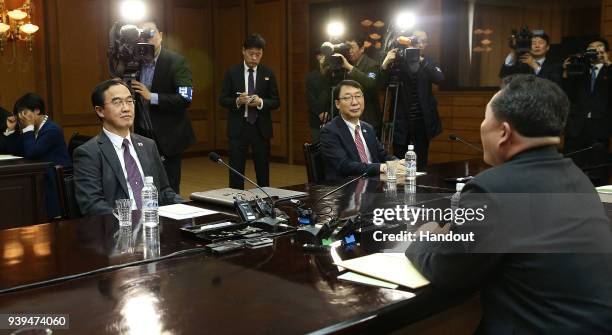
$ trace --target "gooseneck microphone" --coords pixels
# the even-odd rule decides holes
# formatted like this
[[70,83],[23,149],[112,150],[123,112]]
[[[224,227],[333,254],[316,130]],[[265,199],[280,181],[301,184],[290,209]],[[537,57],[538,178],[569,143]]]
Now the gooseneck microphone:
[[462,143],[468,146],[477,151],[482,153],[483,151],[484,150],[480,147],[472,143],[467,141],[460,137],[455,134],[449,134],[449,136],[448,138],[453,141]]
[[225,166],[231,171],[249,182],[255,186],[265,194],[270,204],[271,209],[270,218],[272,220],[266,220],[275,222],[265,222],[266,224],[275,225],[281,222],[283,222],[286,220],[278,219],[276,217],[276,211],[275,206],[276,202],[272,198],[263,188],[243,174],[233,168],[223,161],[218,153],[214,152],[210,152],[208,156],[212,161]]
[[592,145],[588,147],[578,150],[565,154],[564,153],[564,157],[568,158],[582,152],[593,150],[600,149],[604,146],[601,142],[597,142]]

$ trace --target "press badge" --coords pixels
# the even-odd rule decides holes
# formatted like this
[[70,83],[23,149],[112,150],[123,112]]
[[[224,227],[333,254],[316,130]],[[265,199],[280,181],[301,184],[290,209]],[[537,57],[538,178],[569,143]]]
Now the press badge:
[[178,87],[177,92],[179,94],[185,99],[189,102],[193,101],[192,100],[192,97],[193,91],[192,87]]

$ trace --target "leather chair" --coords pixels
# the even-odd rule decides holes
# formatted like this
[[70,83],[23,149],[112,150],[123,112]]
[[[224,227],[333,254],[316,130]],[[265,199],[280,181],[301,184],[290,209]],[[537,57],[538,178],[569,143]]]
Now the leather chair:
[[72,135],[68,143],[68,152],[71,158],[73,157],[73,153],[76,148],[81,145],[85,143],[90,139],[92,138],[92,136],[82,135],[80,135],[76,130]]
[[303,144],[304,157],[305,157],[308,179],[308,183],[317,183],[321,182],[325,180],[324,171],[324,166],[322,154],[320,148],[320,144],[318,141],[312,144],[308,143]]
[[73,169],[64,167],[60,165],[54,166],[57,188],[57,190],[60,207],[60,213],[61,219],[68,219],[77,218],[81,216],[75,195],[73,175]]

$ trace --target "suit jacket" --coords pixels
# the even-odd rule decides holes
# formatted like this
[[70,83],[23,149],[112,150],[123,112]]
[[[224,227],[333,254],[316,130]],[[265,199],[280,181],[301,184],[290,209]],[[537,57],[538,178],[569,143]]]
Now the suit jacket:
[[522,152],[506,163],[485,171],[466,184],[461,194],[460,207],[465,208],[481,207],[484,198],[489,205],[485,211],[485,221],[462,224],[452,229],[458,233],[476,232],[476,244],[462,243],[452,245],[414,241],[407,250],[407,256],[438,290],[479,289],[484,314],[477,334],[610,334],[612,329],[612,237],[611,226],[600,200],[588,178],[568,159],[560,155],[553,145]]
[[[555,63],[547,57],[542,64],[541,68],[537,76],[546,79],[550,80],[556,83],[561,86],[563,70],[561,64]],[[504,62],[500,70],[499,77],[502,78],[514,74],[535,74],[532,68],[526,64],[517,61],[514,65],[510,66],[506,66]]]
[[364,91],[365,108],[361,119],[371,125],[377,130],[379,130],[382,122],[382,118],[381,109],[379,101],[379,86],[378,77],[380,70],[380,63],[364,54],[348,75],[346,79],[351,79],[360,83],[363,87]]
[[356,146],[350,131],[341,116],[337,116],[323,127],[320,134],[320,141],[324,162],[325,180],[332,180],[342,179],[348,176],[354,176],[362,174],[368,171],[372,174],[377,174],[380,170],[380,164],[390,160],[396,160],[396,157],[387,153],[377,138],[374,128],[366,122],[360,121],[362,133],[371,156],[372,164],[361,163]]
[[167,156],[173,156],[183,152],[196,141],[191,122],[187,112],[190,101],[177,92],[179,87],[192,87],[192,75],[184,57],[163,47],[156,62],[151,91],[158,94],[159,101],[157,105],[149,105],[151,120],[156,138],[161,154]]
[[331,103],[330,94],[331,87],[327,78],[317,69],[309,72],[305,78],[305,94],[309,116],[309,127],[319,129],[321,122],[319,118],[319,113],[330,112]]
[[9,115],[8,110],[7,112],[4,108],[0,107],[0,154],[8,153],[8,151],[6,145],[6,139],[3,135],[6,129],[6,120]]
[[65,167],[71,167],[72,163],[68,154],[63,132],[60,126],[48,119],[39,131],[37,138],[34,131],[27,132],[23,134],[16,132],[6,138],[8,150],[13,154],[35,160],[50,162],[51,164],[47,169],[45,179],[45,193],[47,212],[48,218],[53,218],[60,215],[60,208],[55,175],[53,165],[61,165]]
[[607,141],[609,135],[611,130],[612,114],[612,104],[609,97],[612,95],[612,66],[603,66],[600,70],[596,79],[593,93],[590,88],[591,77],[589,73],[577,78],[571,78],[563,79],[563,87],[571,102],[571,107],[566,126],[566,136],[571,137],[575,137],[579,136],[586,123],[588,113],[590,113],[593,120],[593,133],[591,134],[594,138]]
[[[74,150],[74,179],[76,199],[82,215],[106,214],[111,213],[117,199],[125,199],[129,198],[126,179],[118,157],[112,143],[105,133],[102,132]],[[164,205],[180,203],[182,199],[176,194],[169,185],[168,180],[154,141],[148,138],[132,133],[131,138],[133,144],[145,176],[153,176],[154,182],[158,191],[159,205]]]
[[[408,143],[408,112],[410,108],[411,94],[411,89],[407,83],[410,79],[410,76],[416,76],[416,85],[418,92],[418,97],[422,112],[427,136],[430,140],[442,132],[442,126],[437,107],[437,101],[433,95],[432,84],[441,84],[444,79],[444,75],[440,68],[439,64],[429,56],[424,55],[424,61],[419,64],[419,68],[415,74],[411,74],[407,69],[402,70],[400,74],[400,79],[403,83],[400,87],[398,107],[396,112],[394,130],[394,143],[403,145]],[[387,84],[390,74],[389,69],[381,71],[381,81]]]
[[[236,107],[237,92],[246,92],[244,76],[244,62],[231,67],[226,71],[221,90],[219,101],[220,105],[228,110],[228,115],[227,130],[228,138],[238,138],[242,132],[244,124],[244,106]],[[270,138],[273,136],[272,125],[271,110],[277,109],[280,105],[276,78],[272,70],[263,65],[259,64],[257,68],[257,72],[255,80],[255,92],[263,101],[263,108],[257,111],[256,127],[260,130],[261,135],[265,138]]]

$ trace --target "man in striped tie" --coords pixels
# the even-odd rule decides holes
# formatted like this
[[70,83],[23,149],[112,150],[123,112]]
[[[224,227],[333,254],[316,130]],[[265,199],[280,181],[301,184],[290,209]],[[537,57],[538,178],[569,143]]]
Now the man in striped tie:
[[[339,83],[334,91],[335,104],[340,114],[322,128],[320,136],[321,149],[323,154],[325,169],[325,180],[332,180],[340,179],[350,176],[355,176],[367,172],[372,175],[383,174],[387,171],[386,161],[397,160],[395,156],[388,154],[376,137],[375,129],[369,124],[359,120],[364,111],[364,96],[362,87],[358,82],[351,80],[344,80]],[[399,164],[401,169],[404,164]]]

